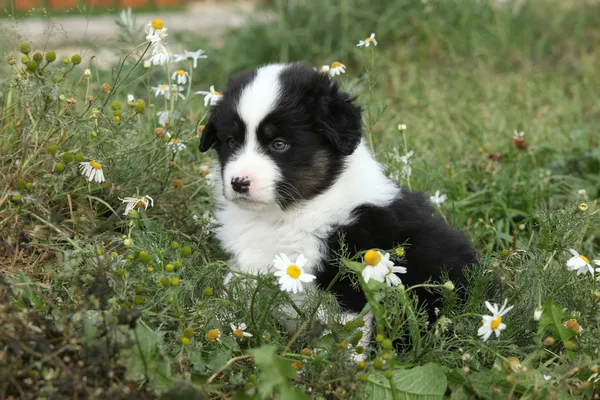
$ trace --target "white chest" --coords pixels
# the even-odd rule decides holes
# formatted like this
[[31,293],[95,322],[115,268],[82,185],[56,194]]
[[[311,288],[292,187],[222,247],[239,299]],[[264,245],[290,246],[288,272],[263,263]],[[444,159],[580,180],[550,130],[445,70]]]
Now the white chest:
[[275,255],[282,253],[286,254],[291,260],[295,260],[298,255],[303,254],[307,260],[304,272],[313,273],[325,254],[324,242],[330,231],[326,226],[316,226],[298,221],[294,223],[276,222],[263,219],[255,215],[230,209],[220,212],[217,216],[223,227],[217,231],[217,235],[224,248],[233,255],[234,268],[243,272],[254,274],[266,274],[272,266]]

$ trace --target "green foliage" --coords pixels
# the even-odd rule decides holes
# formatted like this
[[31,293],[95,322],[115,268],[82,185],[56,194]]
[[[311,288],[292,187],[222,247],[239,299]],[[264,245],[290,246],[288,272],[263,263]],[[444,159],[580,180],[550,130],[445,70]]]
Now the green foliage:
[[[572,247],[592,261],[599,257],[600,133],[597,126],[598,49],[591,45],[600,37],[598,6],[590,2],[576,6],[561,3],[465,1],[456,2],[368,1],[335,2],[311,0],[291,3],[276,1],[271,9],[274,20],[253,23],[225,34],[198,63],[199,73],[187,59],[177,65],[192,76],[180,92],[167,98],[153,92],[172,81],[173,67],[142,67],[150,52],[141,27],[125,13],[120,17],[120,63],[109,70],[96,70],[86,55],[39,50],[37,44],[12,42],[0,94],[0,336],[0,351],[9,367],[0,366],[0,397],[18,396],[22,387],[42,398],[56,393],[71,398],[124,395],[137,398],[338,399],[531,398],[592,398],[600,383],[598,281],[588,275],[579,275],[565,267]],[[227,285],[222,282],[230,267],[214,236],[212,180],[214,154],[199,155],[197,141],[208,112],[196,91],[223,87],[228,73],[267,62],[300,60],[319,66],[341,60],[349,68],[339,79],[344,89],[357,96],[365,115],[365,133],[386,173],[402,185],[432,195],[438,190],[448,198],[437,206],[440,215],[474,239],[482,265],[468,270],[469,291],[446,279],[410,287],[390,287],[374,279],[365,282],[363,256],[342,251],[338,279],[347,279],[366,294],[369,303],[355,319],[345,320],[335,297],[324,290],[310,292],[301,307],[280,290],[275,277],[236,273]],[[506,299],[514,308],[501,319],[507,328],[484,341],[476,333],[488,311],[483,302],[501,303]],[[442,295],[432,324],[416,300],[426,290]],[[101,163],[105,182],[85,179],[81,163]],[[361,340],[367,313],[374,315],[373,343],[365,347]],[[388,251],[396,265],[402,265],[410,242]],[[356,43],[375,31],[379,47],[357,48]],[[196,49],[207,38],[169,36]],[[543,308],[539,322],[533,318],[537,308]],[[62,375],[77,383],[66,387]],[[365,353],[365,360],[357,363],[354,356]]]

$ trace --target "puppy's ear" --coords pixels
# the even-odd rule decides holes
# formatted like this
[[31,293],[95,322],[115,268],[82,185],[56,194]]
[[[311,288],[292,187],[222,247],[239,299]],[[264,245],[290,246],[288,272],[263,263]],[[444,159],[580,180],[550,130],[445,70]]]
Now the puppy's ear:
[[208,122],[205,126],[201,134],[199,150],[202,152],[206,152],[216,143],[217,139],[217,131],[215,126],[210,118]]
[[324,134],[329,141],[341,154],[346,155],[352,154],[360,142],[362,135],[362,128],[361,109],[348,94],[341,91],[337,82],[331,80],[325,75],[326,82],[320,83],[327,85],[319,102],[322,110],[321,117],[321,133]]

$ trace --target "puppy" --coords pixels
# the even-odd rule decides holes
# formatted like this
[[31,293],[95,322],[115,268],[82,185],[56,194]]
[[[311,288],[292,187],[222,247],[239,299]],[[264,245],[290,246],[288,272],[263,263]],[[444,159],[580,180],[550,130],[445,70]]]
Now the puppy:
[[[203,153],[214,147],[218,155],[220,169],[216,187],[219,206],[216,216],[221,225],[216,234],[225,250],[232,254],[231,266],[246,273],[261,274],[271,269],[275,254],[284,253],[294,260],[299,253],[306,257],[305,271],[316,276],[316,287],[326,288],[339,270],[340,237],[344,238],[345,247],[352,254],[373,248],[388,249],[408,243],[404,260],[407,273],[398,276],[406,286],[440,278],[444,267],[453,283],[464,283],[463,267],[477,262],[476,253],[470,241],[440,218],[424,196],[399,187],[387,177],[368,149],[362,135],[361,108],[327,75],[302,64],[272,64],[232,76],[221,100],[214,106],[201,137],[200,149]],[[367,304],[364,294],[347,279],[336,281],[331,289],[351,319]],[[425,291],[417,292],[421,303],[426,304],[431,314],[436,297]]]

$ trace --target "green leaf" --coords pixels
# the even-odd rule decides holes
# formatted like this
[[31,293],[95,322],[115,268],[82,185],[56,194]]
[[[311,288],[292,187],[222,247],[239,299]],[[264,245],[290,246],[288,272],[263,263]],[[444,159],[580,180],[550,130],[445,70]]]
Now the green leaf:
[[365,263],[355,262],[347,259],[343,259],[343,264],[351,270],[358,273],[361,273],[365,265],[363,264]]
[[[429,400],[442,399],[445,393],[447,386],[447,381],[446,376],[440,364],[430,363],[423,366],[415,367],[411,369],[400,369],[394,370],[394,375],[393,380],[396,392],[396,399],[403,400]],[[382,374],[371,374],[368,382],[363,387],[361,398],[368,398],[386,400],[394,400],[389,382]]]
[[278,357],[276,352],[277,348],[275,345],[265,345],[248,351],[253,355],[257,366],[262,373],[258,385],[258,390],[263,398],[272,395],[274,389],[278,388],[281,390],[287,390],[291,385],[290,379],[296,375],[296,371],[290,363]]
[[560,338],[564,343],[576,335],[576,333],[566,328],[562,324],[563,320],[568,319],[568,315],[563,309],[563,308],[553,304],[551,297],[543,304],[543,311],[539,323],[538,334],[540,337],[545,329],[546,329]]

